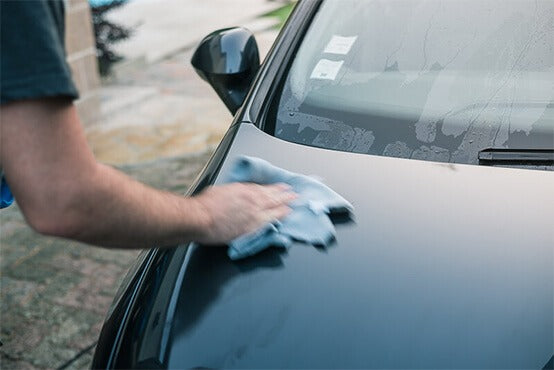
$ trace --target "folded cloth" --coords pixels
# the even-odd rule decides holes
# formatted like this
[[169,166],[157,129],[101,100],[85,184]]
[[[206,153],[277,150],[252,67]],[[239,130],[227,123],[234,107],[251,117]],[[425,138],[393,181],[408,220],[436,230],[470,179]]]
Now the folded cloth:
[[264,185],[278,183],[285,183],[291,186],[292,190],[298,194],[298,198],[290,204],[292,212],[280,221],[274,221],[251,233],[239,237],[229,243],[228,256],[234,260],[250,256],[259,252],[270,246],[289,248],[293,241],[299,241],[316,245],[327,246],[334,240],[336,233],[335,229],[328,215],[331,211],[352,212],[354,207],[341,196],[319,181],[311,177],[291,172],[275,166],[266,161],[259,158],[240,156],[234,163],[229,174],[224,178],[226,183],[237,182],[250,182]]

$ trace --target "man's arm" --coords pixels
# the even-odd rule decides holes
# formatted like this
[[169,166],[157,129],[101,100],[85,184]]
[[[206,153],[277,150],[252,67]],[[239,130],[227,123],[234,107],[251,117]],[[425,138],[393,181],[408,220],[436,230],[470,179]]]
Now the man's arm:
[[211,244],[227,242],[242,234],[251,232],[273,219],[284,217],[290,210],[287,205],[295,196],[283,185],[263,186],[252,184],[234,184],[212,187],[194,197],[185,197],[153,189],[131,179],[110,167],[97,162],[88,146],[74,106],[66,99],[40,99],[36,100],[25,100],[2,105],[0,109],[1,135],[1,158],[4,172],[13,193],[29,224],[40,233],[68,238],[107,247],[145,247],[173,245],[190,241],[196,241]]

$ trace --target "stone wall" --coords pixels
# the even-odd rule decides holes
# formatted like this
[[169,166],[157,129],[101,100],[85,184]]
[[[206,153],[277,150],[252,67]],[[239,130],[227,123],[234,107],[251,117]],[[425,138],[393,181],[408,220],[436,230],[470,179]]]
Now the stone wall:
[[88,125],[95,121],[100,116],[100,100],[98,89],[100,86],[100,82],[97,65],[95,45],[91,15],[90,7],[87,0],[69,0],[66,12],[66,46],[67,60],[73,73],[73,78],[80,95],[80,99],[76,101],[76,106],[83,124]]

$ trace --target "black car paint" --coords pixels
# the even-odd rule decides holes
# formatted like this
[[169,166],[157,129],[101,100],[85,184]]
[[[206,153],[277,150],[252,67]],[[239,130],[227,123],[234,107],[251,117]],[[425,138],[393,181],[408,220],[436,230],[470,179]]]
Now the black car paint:
[[[371,298],[361,285],[363,275],[371,272],[370,266],[362,266],[360,256],[350,255],[353,265],[344,260],[351,245],[355,246],[361,240],[371,240],[376,236],[359,237],[360,233],[369,233],[352,224],[339,227],[338,244],[328,252],[317,251],[307,246],[295,245],[288,255],[271,250],[251,259],[235,263],[228,261],[223,248],[199,248],[195,245],[183,246],[176,249],[155,249],[147,253],[108,317],[102,331],[93,362],[92,368],[123,368],[214,367],[314,367],[348,366],[339,359],[348,355],[350,360],[359,360],[358,366],[415,367],[419,362],[402,362],[408,354],[393,351],[377,352],[384,338],[374,334],[372,343],[367,343],[369,333],[344,332],[337,323],[341,320],[352,320],[356,314],[366,314]],[[215,182],[222,166],[238,153],[247,153],[265,158],[298,171],[314,171],[312,165],[317,164],[325,177],[333,172],[323,161],[314,161],[315,157],[329,151],[291,144],[272,138],[251,126],[249,121],[261,125],[269,101],[276,88],[274,81],[278,81],[301,36],[286,28],[268,57],[273,63],[265,63],[243,109],[238,112],[229,131],[189,193],[194,193]],[[326,321],[317,325],[320,329],[327,327],[327,335],[300,340],[305,332],[299,329],[289,335],[287,340],[303,342],[311,339],[320,356],[306,356],[301,352],[276,353],[265,362],[249,363],[249,356],[259,343],[250,347],[248,340],[260,340],[252,336],[255,326],[251,321],[253,313],[264,312],[265,318],[259,324],[275,321],[267,330],[262,346],[280,333],[291,316],[290,306],[294,303],[286,293],[289,287],[281,285],[275,297],[270,298],[262,283],[275,274],[296,286],[298,300],[305,303],[310,298],[314,317],[323,310]],[[214,355],[210,363],[194,363],[192,357],[185,358],[186,350],[197,345],[210,349],[213,343],[175,343],[176,337],[189,334],[232,281],[240,281],[242,287],[236,292],[247,305],[256,305],[252,297],[260,296],[277,300],[281,306],[263,306],[259,311],[250,306],[237,313],[245,319],[240,338],[232,337],[228,354]],[[529,360],[518,364],[541,368],[549,359],[553,351],[535,348],[544,334],[538,336],[530,334],[523,347],[497,351],[477,366],[515,367],[514,359]],[[515,217],[512,224],[500,225],[490,209],[483,209],[481,214],[472,215],[476,225],[494,229],[524,227],[515,222],[525,223],[521,217]],[[306,25],[318,6],[319,1],[302,1],[289,23]],[[426,352],[427,357],[419,357],[421,367],[454,365],[448,353]],[[426,163],[418,165],[424,172],[431,168],[438,168],[453,176],[468,166]],[[531,274],[547,274],[546,285],[554,280],[550,255],[542,259],[546,266],[530,268]],[[552,305],[552,288],[529,287],[537,301]],[[411,208],[409,203],[388,209],[390,219],[395,224]],[[456,290],[482,289],[489,282],[485,279],[466,286],[458,285],[449,288],[454,299]],[[406,160],[364,156],[367,163],[386,161],[393,165]],[[349,182],[343,173],[331,175],[330,184]],[[232,310],[228,316],[220,317],[220,329],[226,335],[225,326],[231,322]],[[359,294],[351,291],[348,297],[340,294],[347,288],[346,281],[355,282],[354,288]],[[387,294],[385,287],[372,282],[378,298]],[[370,353],[356,354],[353,349],[365,342]],[[401,305],[413,303],[408,297],[389,297]],[[369,175],[366,187],[358,196],[374,191]],[[434,201],[452,201],[447,192],[435,197]],[[338,349],[332,342],[337,338],[343,351],[337,356],[331,354]],[[407,256],[396,261],[389,259],[393,266],[406,263]],[[408,328],[398,326],[395,333],[404,336]],[[357,214],[366,217],[367,207],[357,208]],[[443,230],[434,230],[443,240],[448,237]],[[497,252],[505,240],[500,238],[494,248]],[[188,300],[182,289],[192,293],[194,299]],[[219,333],[207,333],[207,339],[217,338]],[[505,176],[507,169],[491,169]],[[468,338],[482,341],[486,345],[487,337]],[[507,195],[490,193],[497,200]],[[349,191],[338,186],[338,190],[349,196]],[[524,329],[516,320],[514,330]],[[455,364],[459,366],[472,366],[472,362]],[[319,265],[314,271],[311,265],[314,261]],[[152,335],[154,325],[160,333]],[[340,153],[357,158],[358,154]],[[341,278],[334,282],[328,275]],[[465,235],[459,229],[454,236]],[[241,129],[247,136],[236,135]],[[403,177],[406,186],[411,179]],[[407,239],[405,245],[409,246],[413,240]],[[422,345],[415,338],[413,345]],[[528,177],[537,176],[530,170]],[[383,267],[376,266],[385,275]],[[255,278],[265,274],[260,281]],[[482,322],[485,329],[489,322]]]
[[[117,353],[115,367],[152,368],[227,367],[507,367],[540,368],[552,357],[552,326],[551,317],[553,300],[552,239],[548,227],[552,209],[543,199],[554,185],[554,174],[535,171],[445,164],[336,152],[289,143],[273,138],[249,124],[241,125],[221,171],[239,154],[257,155],[296,171],[312,171],[323,176],[332,187],[352,201],[356,209],[356,223],[338,226],[337,245],[325,251],[297,243],[287,254],[272,250],[244,261],[233,262],[228,259],[223,248],[200,248],[193,246],[156,252],[137,295]],[[351,187],[350,165],[354,164],[363,170],[356,175],[368,186]],[[526,224],[529,208],[545,215],[532,224]],[[329,168],[330,157],[335,165]]]

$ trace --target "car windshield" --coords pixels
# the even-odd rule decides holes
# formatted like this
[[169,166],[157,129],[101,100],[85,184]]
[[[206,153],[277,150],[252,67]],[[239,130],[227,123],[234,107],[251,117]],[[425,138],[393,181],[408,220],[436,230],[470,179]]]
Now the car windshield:
[[491,148],[532,149],[552,149],[554,145],[554,1],[485,1],[412,1],[326,0],[318,11],[294,58],[266,126],[268,131],[278,137],[289,141],[336,150],[445,162],[477,164],[480,150]]

